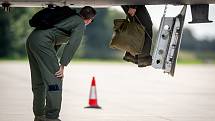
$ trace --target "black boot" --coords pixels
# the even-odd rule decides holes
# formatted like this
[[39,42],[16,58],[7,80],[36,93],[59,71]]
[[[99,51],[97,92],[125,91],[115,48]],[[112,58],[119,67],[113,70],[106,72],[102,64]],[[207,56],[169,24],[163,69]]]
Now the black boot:
[[151,55],[147,56],[144,56],[138,55],[138,67],[143,67],[150,66],[152,63],[152,56]]
[[126,62],[131,62],[135,64],[138,64],[138,57],[136,56],[131,55],[129,52],[126,52],[123,58],[123,60],[128,61]]

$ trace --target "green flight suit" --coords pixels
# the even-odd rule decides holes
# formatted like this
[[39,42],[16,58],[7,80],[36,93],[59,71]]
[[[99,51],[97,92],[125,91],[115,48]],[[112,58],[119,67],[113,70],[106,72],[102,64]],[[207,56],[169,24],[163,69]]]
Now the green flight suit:
[[[35,116],[39,116],[46,115],[47,118],[54,119],[58,118],[61,106],[62,96],[62,80],[54,75],[59,69],[59,64],[67,66],[80,44],[84,32],[85,26],[83,19],[79,15],[75,15],[64,20],[57,24],[53,28],[45,30],[39,30],[35,29],[30,35],[27,40],[26,45],[27,52],[29,60],[31,72],[31,77],[33,96],[33,111]],[[67,43],[63,51],[62,57],[60,59],[59,63],[56,55],[55,45],[56,47],[64,43]],[[65,31],[70,32],[65,34]]]

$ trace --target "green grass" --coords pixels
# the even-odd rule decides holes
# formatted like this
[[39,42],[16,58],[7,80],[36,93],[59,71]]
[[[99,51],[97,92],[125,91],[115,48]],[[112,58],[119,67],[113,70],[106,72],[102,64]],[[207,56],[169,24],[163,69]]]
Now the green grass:
[[120,63],[125,62],[125,61],[118,59],[74,59],[70,62],[80,63],[85,62],[98,63]]
[[[184,51],[180,51],[179,55],[178,56],[177,63],[180,64],[215,64],[215,53],[213,52],[198,52]],[[75,58],[70,62],[75,63],[81,63],[85,62],[96,63],[122,63],[126,62],[121,59],[81,59]],[[5,58],[0,58],[0,61],[28,61],[27,57],[18,58],[18,59],[14,57],[3,57]]]
[[178,59],[177,64],[204,64],[204,62],[200,60],[179,60]]
[[[96,63],[120,63],[125,62],[125,61],[118,59],[79,59],[75,58],[70,61],[73,63],[81,63],[85,62]],[[27,63],[28,59],[29,58],[18,58],[20,59],[11,58],[5,57],[7,58],[0,58],[0,62],[5,61],[24,61],[22,62],[26,61]]]
[[215,53],[213,52],[198,52],[184,51],[180,51],[178,57],[178,61],[176,61],[180,64],[206,64],[210,63],[215,64]]
[[1,59],[0,57],[0,61],[28,61],[27,57],[20,58],[8,57],[2,57]]

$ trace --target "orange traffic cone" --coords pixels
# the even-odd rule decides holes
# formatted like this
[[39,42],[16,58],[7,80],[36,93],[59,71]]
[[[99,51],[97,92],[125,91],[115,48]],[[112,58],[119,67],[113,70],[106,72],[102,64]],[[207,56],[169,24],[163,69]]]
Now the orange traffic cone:
[[93,108],[102,109],[100,108],[102,107],[98,106],[97,101],[97,97],[96,86],[95,77],[93,77],[91,85],[90,93],[89,102],[89,106],[84,108]]

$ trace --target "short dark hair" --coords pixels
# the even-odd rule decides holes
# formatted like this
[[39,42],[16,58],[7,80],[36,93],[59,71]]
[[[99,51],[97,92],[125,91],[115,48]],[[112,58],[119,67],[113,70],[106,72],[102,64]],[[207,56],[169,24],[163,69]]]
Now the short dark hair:
[[80,11],[80,15],[85,19],[89,19],[93,18],[96,14],[96,10],[93,8],[89,6],[87,6],[83,7]]

